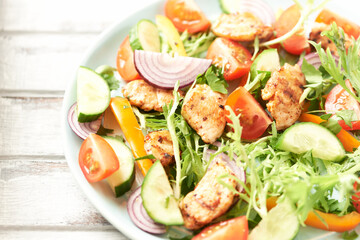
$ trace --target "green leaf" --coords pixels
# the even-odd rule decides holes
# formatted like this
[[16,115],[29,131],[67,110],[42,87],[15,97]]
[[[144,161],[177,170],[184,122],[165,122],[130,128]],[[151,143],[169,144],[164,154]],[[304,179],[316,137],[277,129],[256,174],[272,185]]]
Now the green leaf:
[[323,84],[324,80],[322,76],[322,73],[312,65],[307,62],[304,58],[303,61],[301,69],[304,75],[307,82],[307,85],[305,85],[306,89],[305,89],[303,94],[300,99],[300,103],[301,102],[305,99],[312,100],[316,99],[322,96],[323,94]]
[[344,240],[353,240],[357,239],[358,235],[359,236],[356,232],[355,230],[350,232],[346,231],[341,234],[343,235],[341,235]]
[[110,133],[114,133],[112,132],[115,130],[106,128],[102,125],[100,125],[100,127],[98,131],[97,132],[98,135],[105,135],[105,136]]
[[336,112],[336,116],[342,119],[343,121],[344,119],[345,124],[352,128],[352,121],[354,121],[358,120],[356,115],[354,111],[355,110],[345,110],[347,109],[339,111]]
[[229,86],[228,84],[221,73],[219,69],[218,69],[213,65],[208,68],[208,69],[205,73],[198,76],[196,80],[197,85],[198,84],[205,84],[209,85],[212,90],[223,94],[227,94],[228,93],[227,88]]
[[187,56],[192,57],[200,57],[200,56],[203,52],[207,51],[210,45],[213,41],[215,38],[215,36],[211,31],[207,32],[201,32],[197,34],[191,35],[186,31],[182,33],[180,37],[184,45],[185,50],[187,54]]
[[118,89],[120,85],[120,81],[114,76],[114,72],[117,69],[107,65],[102,65],[98,67],[97,67],[95,71],[105,79],[111,91],[112,90],[116,90]]
[[155,155],[149,154],[151,155],[142,156],[144,157],[135,158],[135,161],[146,159],[157,159],[153,156]]
[[[335,135],[339,133],[341,130],[342,129],[338,122],[338,118],[330,117],[332,118],[330,118],[325,122],[320,123],[320,125],[321,125],[327,128],[335,134]],[[328,115],[327,113],[326,116]]]

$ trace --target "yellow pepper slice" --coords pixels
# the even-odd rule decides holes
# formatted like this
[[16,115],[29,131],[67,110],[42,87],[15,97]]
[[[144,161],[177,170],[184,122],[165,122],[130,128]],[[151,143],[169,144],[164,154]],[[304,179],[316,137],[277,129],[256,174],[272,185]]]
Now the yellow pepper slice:
[[171,47],[174,52],[178,53],[179,56],[187,56],[183,43],[180,38],[180,36],[177,30],[173,24],[170,19],[169,19],[165,16],[160,15],[156,15],[156,22],[159,29],[166,37]]
[[[146,156],[147,154],[144,148],[144,136],[138,123],[134,113],[128,100],[124,98],[119,97],[111,98],[110,106],[113,113],[123,132],[126,139],[129,144],[133,154],[135,158]],[[144,159],[136,161],[144,177],[152,165],[152,161],[149,159]]]

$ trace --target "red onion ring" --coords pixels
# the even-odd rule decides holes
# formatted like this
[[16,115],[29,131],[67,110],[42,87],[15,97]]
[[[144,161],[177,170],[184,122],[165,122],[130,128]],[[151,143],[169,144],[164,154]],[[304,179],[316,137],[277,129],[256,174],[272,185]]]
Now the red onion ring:
[[102,116],[101,116],[96,120],[91,122],[79,123],[77,119],[76,109],[77,103],[74,103],[70,108],[68,112],[68,116],[67,120],[70,127],[76,135],[83,139],[87,138],[89,134],[94,133],[96,133],[99,129],[101,125],[102,120]]
[[264,24],[268,26],[272,26],[273,22],[274,24],[276,20],[275,14],[271,6],[269,5],[265,2],[261,0],[239,0],[239,8],[235,10],[242,12],[249,12],[253,14],[260,19],[261,19]]
[[135,50],[134,59],[135,66],[140,76],[150,84],[160,88],[167,89],[173,89],[176,83],[179,79],[180,83],[180,88],[182,88],[192,84],[196,79],[197,75],[204,73],[210,66],[212,61],[209,59],[204,59],[180,56],[172,57],[168,54],[164,53],[159,53],[139,50]]
[[[315,51],[304,56],[304,58],[308,63],[312,65],[317,69],[322,65],[321,61],[317,53]],[[303,58],[301,58],[297,63],[300,67],[301,68],[303,62]],[[338,64],[339,59],[338,57],[333,55],[333,57],[335,60],[336,64]]]
[[144,231],[145,231],[152,234],[162,234],[166,232],[166,228],[164,225],[156,223],[150,218],[142,204],[141,191],[141,186],[140,186],[131,194],[127,204],[127,210],[131,220],[132,220],[135,225]]
[[[236,162],[232,160],[230,160],[229,156],[224,153],[221,153],[217,156],[221,156],[221,159],[225,162],[227,167],[229,167],[229,168],[239,180],[245,183],[246,183],[246,175],[244,170],[241,166],[237,166]],[[207,149],[209,150],[206,150],[206,154],[205,156],[206,160],[209,160],[210,158],[210,154],[212,154],[216,153],[216,151],[211,149]],[[239,184],[238,185],[238,191],[241,192],[243,191],[243,187]],[[209,168],[211,167],[214,162],[215,161],[212,161],[209,166]]]

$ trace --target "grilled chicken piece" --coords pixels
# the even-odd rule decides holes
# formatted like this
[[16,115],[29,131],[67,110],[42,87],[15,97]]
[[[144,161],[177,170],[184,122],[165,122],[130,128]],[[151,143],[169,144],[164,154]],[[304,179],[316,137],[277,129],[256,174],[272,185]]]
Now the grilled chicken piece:
[[[165,104],[169,104],[172,99],[173,101],[173,91],[169,90],[159,89],[155,88],[143,80],[134,80],[125,85],[122,90],[124,97],[128,98],[131,105],[138,107],[146,111],[156,110],[161,112],[162,108]],[[182,96],[183,92],[179,91]]]
[[273,36],[273,29],[270,27],[263,24],[261,20],[252,14],[247,12],[242,13],[221,14],[217,21],[213,24],[212,29],[215,35],[227,38],[238,41],[254,41],[257,36],[261,40],[266,40]]
[[[332,54],[336,56],[338,56],[336,46],[329,38],[325,36],[321,36],[321,34],[323,31],[327,31],[331,29],[331,26],[323,23],[319,23],[315,22],[309,37],[309,40],[311,40],[317,43],[321,43],[322,48],[326,49],[329,48]],[[345,33],[345,44],[346,50],[352,43],[351,38]]]
[[220,137],[224,130],[226,122],[225,117],[225,112],[224,107],[226,100],[226,95],[213,91],[208,85],[204,84],[198,84],[186,94],[182,108],[181,113],[184,118],[193,129],[199,134],[203,141],[207,143],[211,143],[215,142],[218,137]]
[[[229,209],[233,202],[236,195],[217,181],[217,177],[226,173],[233,174],[233,172],[226,166],[224,161],[218,156],[212,161],[215,161],[211,167],[204,176],[193,191],[187,194],[184,199],[180,202],[179,206],[183,216],[185,227],[189,229],[198,229],[204,226],[223,214]],[[235,188],[237,184],[235,180],[228,177],[221,179],[227,184]]]
[[300,98],[303,93],[303,88],[306,83],[305,78],[298,65],[292,66],[286,63],[280,70],[273,72],[271,77],[268,81],[265,87],[262,91],[262,96],[263,100],[270,100],[266,105],[271,114],[275,120],[277,129],[280,130],[284,129],[292,125],[300,116],[303,104],[299,103]]
[[171,138],[170,133],[168,130],[160,130],[162,131],[157,131],[151,132],[145,136],[145,142],[144,146],[146,151],[148,155],[152,154],[156,159],[152,159],[153,161],[160,160],[161,163],[164,167],[173,164],[175,160],[174,159],[173,143]]

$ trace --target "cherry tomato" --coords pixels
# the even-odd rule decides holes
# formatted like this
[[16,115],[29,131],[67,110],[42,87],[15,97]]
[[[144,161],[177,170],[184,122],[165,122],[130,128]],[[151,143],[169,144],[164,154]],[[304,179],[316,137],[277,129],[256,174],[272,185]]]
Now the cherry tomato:
[[129,81],[137,79],[141,78],[140,77],[140,76],[136,70],[134,62],[134,54],[129,41],[129,37],[127,36],[121,44],[118,51],[117,56],[116,62],[117,66],[117,69],[120,75],[125,81]]
[[82,144],[80,149],[79,156],[79,164],[82,171],[86,179],[90,182],[96,182],[104,179],[108,177],[116,171],[119,167],[119,161],[114,151],[108,142],[104,139],[98,135],[94,134],[90,134],[85,140]]
[[360,212],[360,187],[359,189],[358,184],[356,181],[354,184],[355,195],[352,196],[353,204],[356,209],[359,214]]
[[212,59],[214,65],[218,67],[224,67],[224,73],[223,73],[225,80],[229,80],[228,81],[240,78],[241,77],[249,72],[252,63],[251,58],[252,57],[249,51],[243,46],[239,43],[225,38],[217,38],[209,47],[206,59]]
[[204,14],[193,0],[167,0],[165,4],[165,15],[172,21],[175,26],[180,32],[184,32],[186,29],[190,33],[195,33],[205,31],[209,28],[211,24]]
[[[278,37],[285,35],[288,32],[296,25],[299,19],[301,14],[299,9],[297,5],[293,5],[285,10],[278,19],[275,24],[275,29]],[[295,55],[299,55],[306,50],[307,53],[310,52],[310,46],[307,39],[304,34],[295,34],[283,42],[283,46],[286,51],[290,53]]]
[[[265,131],[271,123],[272,121],[268,115],[261,106],[251,94],[243,87],[239,87],[233,92],[229,96],[225,104],[228,105],[232,108],[236,115],[241,114],[240,119],[240,123],[243,128],[242,134],[242,138],[248,140],[252,140],[257,138],[261,136]],[[231,122],[228,118],[227,122]]]
[[[335,114],[337,111],[344,110],[354,110],[354,111],[360,121],[360,105],[355,98],[354,98],[344,89],[338,84],[331,90],[326,99],[325,105],[325,109],[327,113],[331,113]],[[354,93],[355,93],[351,85],[349,80],[346,80],[346,84],[349,89]]]
[[344,32],[347,33],[349,36],[353,36],[356,40],[359,36],[360,34],[360,27],[356,24],[342,17],[327,9],[323,9],[316,19],[316,23],[317,22],[328,24],[332,24],[332,22],[335,22],[339,27],[343,28]]
[[193,238],[191,239],[194,240],[247,240],[248,236],[248,224],[247,220],[245,216],[241,216],[239,217],[220,222],[216,224],[212,225],[208,227],[203,230]]

